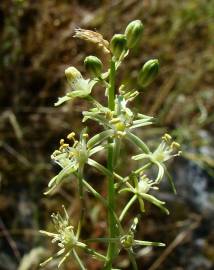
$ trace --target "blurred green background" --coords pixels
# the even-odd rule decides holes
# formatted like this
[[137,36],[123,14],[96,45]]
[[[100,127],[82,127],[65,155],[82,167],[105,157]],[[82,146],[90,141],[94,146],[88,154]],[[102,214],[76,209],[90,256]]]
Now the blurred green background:
[[[57,172],[57,168],[51,163],[50,155],[58,144],[59,139],[64,137],[72,130],[78,133],[81,128],[81,114],[87,105],[79,100],[54,109],[53,103],[65,92],[64,69],[70,65],[75,66],[84,74],[83,62],[85,57],[90,54],[98,55],[105,64],[107,60],[100,50],[88,43],[73,38],[75,26],[98,31],[108,40],[115,33],[122,33],[130,20],[139,19],[143,21],[145,29],[141,44],[131,53],[121,68],[119,80],[135,88],[137,71],[147,59],[158,58],[161,66],[159,76],[151,86],[147,87],[137,101],[138,109],[143,113],[156,116],[156,125],[138,132],[149,144],[156,144],[163,133],[167,130],[182,144],[183,156],[170,164],[170,170],[175,180],[178,195],[174,196],[164,184],[160,197],[167,201],[171,215],[166,217],[148,205],[145,220],[139,227],[138,238],[166,242],[167,249],[154,249],[146,248],[136,251],[138,262],[142,269],[165,269],[188,270],[213,269],[214,259],[214,209],[214,144],[213,140],[214,126],[214,87],[213,83],[214,65],[214,0],[114,0],[37,0],[0,0],[0,7],[0,233],[0,270],[33,270],[39,269],[39,264],[53,249],[52,245],[37,232],[40,228],[52,228],[49,215],[65,204],[74,222],[80,209],[74,183],[63,186],[53,197],[45,197],[43,193],[50,178]],[[94,200],[90,195],[86,194],[89,209],[84,231],[85,235],[102,236],[106,232],[105,209]],[[92,183],[104,196],[106,181],[90,169],[87,176],[92,178]],[[118,267],[122,269],[131,269],[123,252],[118,261]],[[93,270],[100,269],[100,264],[86,257],[87,269]],[[78,269],[71,260],[63,269]],[[56,269],[57,262],[54,262],[45,269]],[[99,128],[92,123],[91,132],[95,132]],[[104,246],[95,244],[95,248],[102,250]],[[101,93],[98,91],[94,94],[101,98]],[[127,155],[133,150],[128,147]]]

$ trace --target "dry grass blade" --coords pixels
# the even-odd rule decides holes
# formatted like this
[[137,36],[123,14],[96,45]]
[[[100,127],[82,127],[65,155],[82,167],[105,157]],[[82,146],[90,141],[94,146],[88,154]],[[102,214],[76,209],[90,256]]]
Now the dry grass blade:
[[194,222],[185,230],[179,233],[177,236],[165,250],[162,254],[152,265],[148,270],[154,270],[159,269],[159,268],[167,258],[173,251],[176,247],[182,244],[187,237],[188,236],[189,236],[192,231],[198,227],[200,223],[200,219],[198,219],[198,220]]

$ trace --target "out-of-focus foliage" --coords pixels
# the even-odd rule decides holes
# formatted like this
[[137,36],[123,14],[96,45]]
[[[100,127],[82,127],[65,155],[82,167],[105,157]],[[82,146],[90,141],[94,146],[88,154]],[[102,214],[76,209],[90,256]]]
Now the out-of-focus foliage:
[[[1,182],[0,197],[0,226],[2,230],[0,237],[0,269],[16,269],[23,255],[35,247],[41,245],[41,239],[37,232],[39,228],[52,226],[44,212],[48,213],[46,207],[52,211],[61,206],[61,198],[66,198],[72,215],[79,211],[76,196],[70,186],[62,190],[52,199],[42,197],[41,193],[49,180],[54,175],[53,168],[49,162],[49,155],[55,147],[55,142],[70,131],[79,129],[80,115],[87,105],[76,101],[61,108],[53,108],[53,103],[63,94],[66,87],[64,83],[64,69],[70,65],[79,67],[81,72],[82,64],[86,55],[90,54],[99,56],[105,64],[108,61],[102,51],[72,37],[75,26],[95,30],[96,29],[108,39],[113,33],[122,31],[130,20],[141,19],[146,25],[142,42],[122,67],[121,80],[134,88],[137,84],[137,74],[132,70],[137,70],[148,60],[147,56],[159,59],[161,68],[157,80],[145,90],[145,94],[137,101],[143,113],[159,116],[156,129],[149,129],[143,136],[154,143],[157,134],[163,134],[165,130],[160,129],[159,125],[170,129],[184,147],[184,156],[203,167],[211,175],[213,174],[214,160],[213,147],[214,93],[213,85],[214,63],[213,53],[214,37],[214,0],[146,0],[142,1],[134,0],[80,0],[50,0],[0,0],[0,152],[0,178]],[[189,207],[185,207],[184,203],[176,203],[174,216],[163,227],[154,225],[161,221],[156,211],[152,216],[146,216],[142,234],[153,241],[160,233],[165,236],[166,243],[170,244],[180,230],[198,218]],[[85,231],[86,235],[92,231],[97,238],[105,228],[104,224],[97,223],[97,216],[102,216],[102,206],[94,204],[93,198],[89,198],[89,205],[92,210]],[[157,269],[174,269],[179,266],[183,269],[201,269],[192,262],[193,268],[186,268],[192,263],[182,258],[182,250],[178,251]],[[212,246],[213,236],[208,234],[205,239],[201,236],[204,244],[201,253],[208,261],[207,270],[214,253]],[[139,258],[148,269],[157,256],[154,250],[139,250]],[[91,173],[101,192],[105,193],[105,185],[92,170]],[[99,264],[88,265],[89,269],[99,269]],[[123,266],[128,268],[127,262],[123,260]],[[200,185],[199,194],[205,188]],[[186,222],[177,224],[178,219]],[[95,92],[99,98],[99,89]],[[67,269],[76,269],[70,265]],[[181,185],[177,193],[183,189]],[[99,128],[94,125],[94,130]]]

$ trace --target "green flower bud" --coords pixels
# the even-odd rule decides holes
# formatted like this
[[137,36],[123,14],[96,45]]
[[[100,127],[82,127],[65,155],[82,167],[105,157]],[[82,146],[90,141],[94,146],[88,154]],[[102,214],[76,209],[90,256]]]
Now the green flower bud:
[[127,46],[128,48],[132,48],[138,43],[141,38],[143,33],[144,27],[141,21],[139,20],[135,20],[128,24],[128,25],[125,30],[125,35],[127,39]]
[[95,77],[99,77],[101,75],[102,69],[103,66],[101,61],[95,56],[89,56],[85,58],[84,63],[86,69],[91,75]]
[[138,81],[140,86],[145,87],[147,86],[154,80],[158,73],[159,69],[159,63],[157,59],[153,59],[146,62],[142,68],[139,73]]
[[122,34],[115,34],[112,39],[110,43],[110,47],[111,51],[116,58],[117,59],[119,59],[122,53],[126,50],[127,46],[127,43],[126,36]]

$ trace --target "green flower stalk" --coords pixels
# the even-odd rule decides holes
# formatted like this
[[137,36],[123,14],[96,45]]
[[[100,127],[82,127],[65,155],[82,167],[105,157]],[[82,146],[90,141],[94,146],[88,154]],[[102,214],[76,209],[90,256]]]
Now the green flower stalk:
[[[98,46],[110,60],[109,67],[104,71],[101,60],[94,56],[85,57],[84,66],[92,78],[85,79],[75,67],[70,67],[65,70],[65,74],[69,87],[65,96],[59,98],[55,105],[60,105],[77,98],[82,98],[89,102],[90,106],[88,110],[83,112],[82,123],[88,123],[88,119],[97,122],[103,130],[91,137],[87,134],[87,129],[83,128],[78,140],[74,132],[69,133],[66,139],[60,140],[58,149],[53,152],[51,158],[60,168],[59,173],[52,178],[48,185],[48,189],[45,194],[49,195],[61,188],[64,182],[77,181],[81,212],[76,232],[71,223],[68,215],[64,207],[64,215],[54,214],[52,218],[56,232],[40,231],[45,235],[52,238],[52,243],[57,243],[60,249],[55,255],[47,259],[42,265],[56,258],[60,258],[59,267],[71,257],[75,259],[80,269],[87,269],[78,252],[79,249],[103,263],[103,270],[113,270],[116,266],[116,259],[122,250],[126,251],[132,265],[132,269],[137,270],[138,268],[135,258],[134,246],[166,246],[162,243],[134,239],[139,219],[146,210],[145,202],[154,205],[165,213],[170,214],[164,203],[155,196],[159,189],[159,185],[166,175],[174,192],[175,187],[165,163],[169,160],[181,154],[180,145],[173,140],[169,134],[164,135],[159,145],[154,149],[150,149],[146,142],[134,133],[137,128],[146,128],[153,123],[153,117],[142,114],[132,109],[132,104],[140,93],[137,89],[130,89],[125,85],[117,86],[116,79],[119,68],[125,57],[129,54],[129,50],[136,46],[143,34],[143,25],[141,21],[137,20],[132,22],[126,27],[125,34],[115,34],[110,42],[106,41],[101,34],[90,30],[76,29],[75,36]],[[91,239],[83,239],[82,232],[83,221],[87,211],[85,191],[89,192],[105,206],[107,214],[107,225],[106,234],[99,238]],[[145,63],[139,74],[139,85],[146,88],[157,76],[159,66],[158,60],[154,59]],[[87,174],[85,170],[88,166],[92,167],[105,177],[107,196],[103,196],[97,192],[96,188],[91,185],[87,178]],[[118,170],[118,160],[123,159],[124,165],[132,162],[136,164],[135,168],[126,175],[119,175]],[[128,141],[133,145],[136,152],[129,160],[121,153],[121,146]],[[105,105],[101,104],[93,95],[93,87],[98,83],[103,89],[103,97],[107,99]],[[88,246],[89,242],[99,242],[107,244],[106,256]],[[132,215],[130,210],[133,205],[138,206],[139,216],[134,217],[131,227],[127,230],[127,214]],[[106,154],[106,165],[100,164],[94,157],[100,151]],[[117,201],[125,199],[124,205],[121,209]],[[130,196],[127,202],[123,192],[128,192]],[[149,171],[153,166],[156,170]]]

